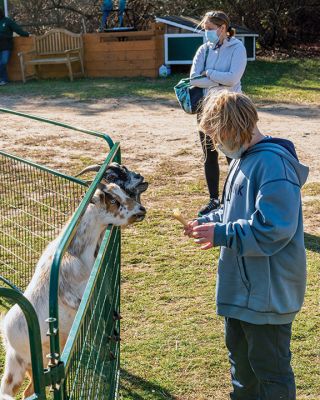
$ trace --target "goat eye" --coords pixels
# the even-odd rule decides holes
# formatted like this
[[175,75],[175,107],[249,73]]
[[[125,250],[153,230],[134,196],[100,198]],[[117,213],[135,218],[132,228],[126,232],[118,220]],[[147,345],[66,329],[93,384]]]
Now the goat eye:
[[109,202],[112,204],[116,204],[116,200],[114,199],[113,199]]

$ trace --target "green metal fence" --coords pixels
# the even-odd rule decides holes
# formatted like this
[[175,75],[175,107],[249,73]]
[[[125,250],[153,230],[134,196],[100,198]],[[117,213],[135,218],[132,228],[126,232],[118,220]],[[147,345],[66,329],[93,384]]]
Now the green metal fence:
[[48,243],[55,238],[68,219],[73,215],[56,251],[51,268],[48,321],[50,341],[49,367],[45,369],[32,358],[36,392],[30,399],[43,399],[52,397],[56,399],[115,399],[117,395],[119,376],[120,308],[120,250],[121,244],[120,229],[111,226],[107,229],[65,347],[60,350],[59,341],[59,323],[58,288],[60,263],[75,233],[80,220],[86,209],[110,161],[120,162],[120,143],[115,143],[105,134],[73,127],[68,125],[38,117],[0,108],[0,112],[8,113],[56,125],[95,136],[107,142],[110,151],[90,187],[82,180],[56,171],[7,153],[0,150],[0,275],[8,282],[11,288],[0,287],[0,297],[19,305],[25,313],[31,335],[31,354],[39,354],[41,347],[37,333],[37,320],[32,305],[24,298],[19,289],[24,290],[29,282],[38,259]]

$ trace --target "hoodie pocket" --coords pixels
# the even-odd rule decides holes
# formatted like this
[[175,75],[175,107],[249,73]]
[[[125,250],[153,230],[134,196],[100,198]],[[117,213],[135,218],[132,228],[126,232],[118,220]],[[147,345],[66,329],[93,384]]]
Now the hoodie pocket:
[[221,304],[226,304],[235,305],[239,307],[247,307],[249,298],[249,289],[250,285],[240,259],[239,262],[237,255],[230,249],[222,248],[221,254],[218,267],[217,286],[217,302]]
[[244,259],[243,257],[237,257],[237,261],[240,274],[241,278],[241,279],[243,283],[249,292],[250,290],[250,283],[247,274]]

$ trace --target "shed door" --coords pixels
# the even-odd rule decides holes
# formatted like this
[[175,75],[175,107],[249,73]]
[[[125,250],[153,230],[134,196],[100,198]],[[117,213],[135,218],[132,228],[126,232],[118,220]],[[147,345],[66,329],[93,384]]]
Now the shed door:
[[204,36],[197,34],[165,34],[165,64],[191,64],[194,56],[198,48],[203,44],[204,40]]

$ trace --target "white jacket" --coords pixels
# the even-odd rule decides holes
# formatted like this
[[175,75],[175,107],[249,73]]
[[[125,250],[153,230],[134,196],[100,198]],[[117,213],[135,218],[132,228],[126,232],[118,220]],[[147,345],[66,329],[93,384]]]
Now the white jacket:
[[238,39],[233,37],[229,39],[225,39],[221,47],[213,51],[213,45],[209,42],[206,43],[199,47],[194,57],[190,73],[191,78],[202,74],[204,70],[204,64],[206,51],[209,46],[209,51],[206,64],[206,72],[207,78],[199,79],[190,82],[193,85],[207,89],[206,93],[211,87],[214,91],[227,90],[234,92],[241,92],[241,79],[246,67],[247,61],[247,57],[246,50],[242,42]]

